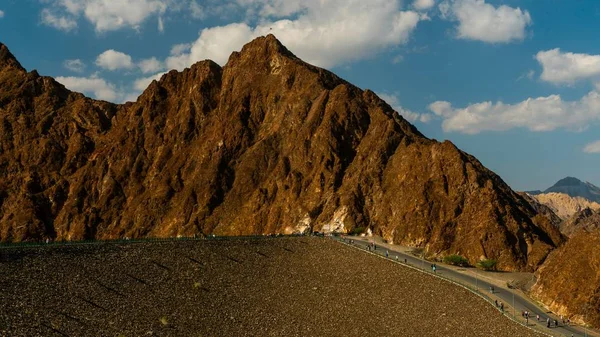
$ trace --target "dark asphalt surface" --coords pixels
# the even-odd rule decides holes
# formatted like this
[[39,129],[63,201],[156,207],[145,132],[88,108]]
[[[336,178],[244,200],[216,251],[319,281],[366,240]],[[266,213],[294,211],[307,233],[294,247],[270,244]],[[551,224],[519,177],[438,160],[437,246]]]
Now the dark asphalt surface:
[[[493,295],[499,298],[499,302],[503,302],[505,307],[505,314],[512,316],[514,306],[517,320],[525,325],[525,320],[521,315],[521,311],[530,311],[529,326],[534,327],[537,325],[543,326],[538,330],[557,336],[600,336],[596,333],[591,334],[589,330],[585,333],[583,327],[575,326],[565,326],[560,322],[560,318],[549,313],[518,293],[516,293],[507,288],[494,285],[494,291]],[[448,268],[443,265],[436,263],[436,274],[446,278],[450,279],[477,291],[492,303],[490,288],[492,284],[481,279],[477,278],[465,273]],[[370,251],[382,256],[386,256],[386,249],[389,253],[389,259],[395,260],[398,255],[398,261],[403,263],[405,260],[408,265],[427,271],[426,272],[432,273],[431,262],[423,260],[418,257],[388,248],[379,247],[375,250]],[[368,239],[352,237],[346,240],[354,240],[353,246],[362,249],[366,251],[369,244]],[[549,316],[552,322],[554,319],[559,320],[559,326],[556,328],[553,323],[550,329],[546,329],[546,320]],[[343,241],[343,237],[335,237],[338,241]],[[540,321],[535,320],[538,313],[540,316]]]

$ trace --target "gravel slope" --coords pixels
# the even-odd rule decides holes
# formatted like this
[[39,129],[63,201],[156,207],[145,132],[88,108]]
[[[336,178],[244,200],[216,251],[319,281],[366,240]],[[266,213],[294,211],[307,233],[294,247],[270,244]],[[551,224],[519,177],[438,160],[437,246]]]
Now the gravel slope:
[[385,260],[347,247],[326,238],[294,238],[242,239],[223,241],[204,241],[116,244],[0,250],[0,335],[13,336],[324,336],[539,336],[534,333],[509,321],[482,300],[463,289]]

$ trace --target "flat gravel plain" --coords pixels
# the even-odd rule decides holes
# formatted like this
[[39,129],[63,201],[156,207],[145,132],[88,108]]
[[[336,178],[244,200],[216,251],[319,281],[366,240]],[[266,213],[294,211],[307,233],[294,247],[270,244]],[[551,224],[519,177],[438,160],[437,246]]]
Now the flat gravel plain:
[[57,247],[0,249],[0,336],[446,336],[542,336],[510,321],[483,300],[463,289],[438,279],[324,238],[307,237],[184,241],[118,244],[114,243]]

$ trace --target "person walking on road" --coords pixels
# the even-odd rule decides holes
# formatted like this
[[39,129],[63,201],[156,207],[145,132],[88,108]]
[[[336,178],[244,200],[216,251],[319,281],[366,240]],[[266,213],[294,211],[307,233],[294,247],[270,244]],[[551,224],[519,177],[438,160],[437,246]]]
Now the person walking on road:
[[389,252],[390,251],[386,250],[385,257],[388,258],[389,256]]
[[501,301],[500,303],[500,308],[503,313],[504,311],[504,305]]
[[548,317],[546,321],[548,329],[549,327],[550,329],[550,318]]
[[497,299],[494,301],[496,307],[498,308],[499,306]]
[[536,316],[537,321],[541,320],[540,319],[540,317],[538,313]]

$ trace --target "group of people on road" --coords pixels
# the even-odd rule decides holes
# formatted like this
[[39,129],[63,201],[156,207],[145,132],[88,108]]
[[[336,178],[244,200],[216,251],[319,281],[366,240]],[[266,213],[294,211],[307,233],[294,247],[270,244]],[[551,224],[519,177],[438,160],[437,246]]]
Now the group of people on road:
[[495,302],[495,306],[501,310],[503,313],[504,311],[504,304],[502,302],[498,302],[498,300],[493,301]]

